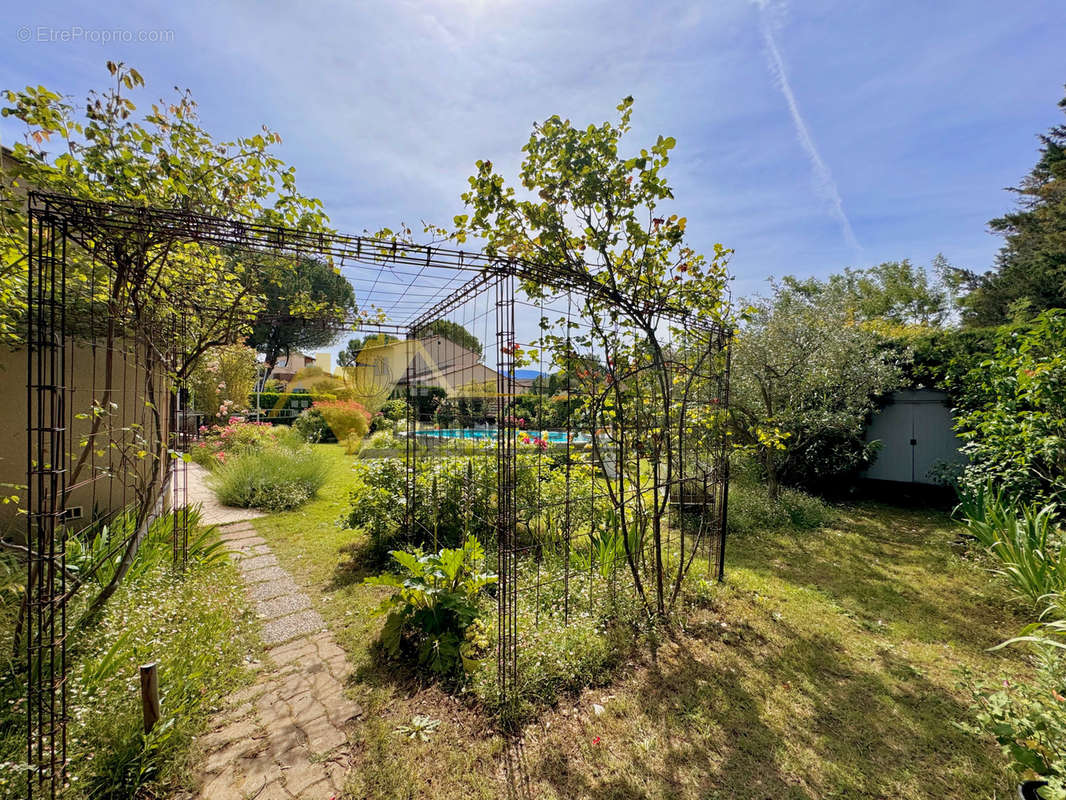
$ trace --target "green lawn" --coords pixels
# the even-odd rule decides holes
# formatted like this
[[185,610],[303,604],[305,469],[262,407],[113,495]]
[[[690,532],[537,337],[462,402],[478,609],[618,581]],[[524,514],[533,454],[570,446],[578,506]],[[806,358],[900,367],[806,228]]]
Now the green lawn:
[[[382,589],[362,586],[361,535],[335,525],[347,504],[350,457],[337,445],[322,445],[336,465],[330,482],[315,501],[300,509],[255,522],[287,569],[306,587],[355,666],[352,695],[367,708],[349,791],[352,798],[859,798],[1006,798],[1010,782],[997,751],[955,728],[967,716],[957,670],[966,665],[985,675],[1016,674],[1026,668],[1019,652],[986,650],[1020,628],[997,581],[953,547],[954,533],[945,515],[865,504],[840,510],[835,523],[822,531],[752,535],[730,540],[726,583],[707,608],[693,609],[685,628],[640,661],[626,664],[611,687],[591,690],[545,714],[513,740],[497,734],[471,704],[401,670],[375,664],[370,648],[381,621],[368,613],[380,600]],[[429,743],[408,739],[394,730],[420,713],[442,720]]]

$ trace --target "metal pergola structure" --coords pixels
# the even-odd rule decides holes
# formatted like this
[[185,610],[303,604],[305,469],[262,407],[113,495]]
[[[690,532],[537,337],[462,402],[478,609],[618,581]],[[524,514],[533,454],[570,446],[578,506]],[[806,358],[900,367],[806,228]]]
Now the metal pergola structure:
[[[160,514],[174,513],[174,555],[179,565],[187,555],[188,534],[178,511],[184,477],[167,455],[188,445],[179,421],[186,401],[178,376],[191,358],[182,345],[190,328],[233,320],[241,308],[213,308],[194,281],[159,280],[168,256],[181,247],[330,259],[355,286],[362,307],[378,308],[378,318],[353,317],[336,330],[373,330],[417,342],[434,320],[481,319],[489,335],[479,363],[465,363],[455,374],[495,372],[495,411],[490,415],[495,466],[493,519],[482,521],[497,558],[497,667],[500,694],[506,697],[518,680],[520,594],[529,586],[539,600],[558,581],[568,616],[577,583],[570,555],[579,537],[592,537],[576,510],[585,499],[570,495],[570,476],[582,457],[598,471],[589,508],[597,509],[595,492],[618,485],[622,504],[644,502],[645,487],[627,488],[621,476],[625,469],[652,469],[633,433],[589,430],[585,457],[579,453],[578,421],[567,418],[565,440],[546,454],[565,475],[567,496],[560,524],[565,555],[561,574],[542,579],[543,542],[518,531],[538,498],[519,497],[516,488],[521,446],[522,427],[510,409],[521,392],[515,355],[521,345],[516,317],[536,304],[522,300],[521,283],[544,285],[565,305],[569,328],[579,329],[582,298],[607,303],[626,299],[585,271],[447,248],[260,224],[182,211],[103,203],[35,192],[28,196],[28,264],[26,338],[27,581],[23,628],[19,633],[27,681],[28,796],[57,797],[66,765],[68,603],[77,586],[66,565],[66,540],[133,507],[130,536],[138,536]],[[677,515],[695,508],[703,515],[696,535],[677,522],[681,562],[705,547],[710,568],[720,579],[724,563],[728,465],[723,437],[708,439],[700,453],[685,454],[695,470],[680,462],[671,483],[660,478],[657,465],[643,480],[677,508]],[[693,356],[678,371],[687,375],[726,352],[709,374],[703,405],[724,409],[728,404],[728,329],[704,323],[685,308],[663,307],[663,316],[691,333]],[[419,460],[431,457],[417,442],[428,420],[420,419],[411,395],[416,382],[411,359],[404,384],[408,405],[406,428],[407,524],[413,536],[419,524],[411,512]],[[136,463],[125,455],[127,438],[149,453]],[[596,602],[592,560],[587,575],[589,606]],[[93,454],[103,440],[114,442],[106,459]],[[566,402],[578,395],[567,372]]]

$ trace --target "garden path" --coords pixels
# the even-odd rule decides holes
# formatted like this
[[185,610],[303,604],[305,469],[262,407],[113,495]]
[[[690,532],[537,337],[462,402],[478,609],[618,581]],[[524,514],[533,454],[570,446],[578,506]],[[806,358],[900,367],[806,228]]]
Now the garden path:
[[210,733],[200,739],[206,753],[204,785],[198,797],[207,800],[284,800],[288,798],[327,799],[341,796],[351,756],[346,727],[362,713],[358,705],[347,699],[342,686],[351,668],[307,595],[302,593],[249,521],[242,521],[222,528],[222,538],[239,568],[257,615],[263,620],[262,638],[267,647],[266,660],[255,684],[234,694],[227,710]]

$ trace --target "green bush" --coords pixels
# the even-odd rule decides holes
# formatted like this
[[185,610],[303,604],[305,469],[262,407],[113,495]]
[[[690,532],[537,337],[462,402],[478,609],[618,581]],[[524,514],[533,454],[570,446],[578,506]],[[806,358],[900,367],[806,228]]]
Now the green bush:
[[364,450],[402,450],[405,446],[405,440],[396,436],[389,430],[379,430],[368,437],[364,442],[361,449]]
[[[119,564],[120,546],[135,534],[136,514],[131,510],[119,514],[111,520],[94,525],[67,537],[66,554],[67,569],[73,575],[84,581],[83,585],[100,590],[111,581]],[[126,582],[136,581],[142,576],[169,564],[172,558],[172,535],[175,516],[186,524],[190,532],[188,558],[191,563],[208,564],[225,559],[225,554],[214,527],[201,527],[199,508],[185,508],[158,518],[151,524],[125,577]]]
[[1066,311],[1051,311],[1041,314],[1027,331],[1005,326],[998,331],[994,355],[969,371],[955,388],[959,399],[956,429],[965,443],[961,449],[970,459],[963,480],[971,488],[992,480],[1012,495],[1048,502],[1066,503],[1066,323]]
[[776,501],[770,497],[765,487],[757,483],[742,480],[731,482],[730,487],[727,520],[728,533],[742,535],[763,531],[798,530],[809,530],[821,527],[829,523],[833,515],[831,507],[819,498],[796,489],[782,488]]
[[292,431],[305,442],[313,444],[320,443],[335,442],[336,438],[333,434],[321,410],[312,407],[305,410],[294,421],[292,425]]
[[210,348],[197,360],[197,364],[188,379],[187,386],[191,393],[196,409],[205,415],[207,420],[226,422],[232,413],[239,413],[248,407],[247,400],[249,392],[254,388],[257,373],[256,354],[255,350],[242,344],[229,344]]
[[[407,497],[403,463],[398,459],[372,459],[355,464],[356,482],[350,495],[351,507],[340,521],[345,527],[362,528],[368,533],[373,554],[380,558],[389,550],[405,547],[457,546],[470,534],[491,527],[495,518],[496,464],[493,446],[470,440],[458,440],[441,445],[449,455],[420,459],[415,464],[414,496],[411,511],[414,517],[413,536],[404,528]],[[522,544],[558,551],[565,522],[567,472],[534,445],[522,445],[517,456],[516,487],[517,533]],[[587,464],[572,464],[570,472],[570,519],[572,539],[589,533],[596,505],[596,516],[602,519],[611,507],[605,486],[594,487],[595,470]]]
[[953,517],[967,529],[967,534],[973,538],[978,544],[987,549],[994,547],[1000,536],[1000,532],[1006,529],[1018,516],[1017,505],[1000,489],[990,481],[972,487],[966,486],[959,487],[959,495],[960,501],[953,511]]
[[384,403],[380,410],[384,417],[388,420],[394,422],[399,422],[405,420],[408,410],[408,404],[404,399],[398,398],[394,398]]
[[384,654],[396,659],[406,646],[417,654],[418,663],[438,675],[445,676],[461,670],[460,648],[468,627],[477,619],[479,597],[485,588],[496,583],[496,575],[483,571],[484,551],[479,541],[470,535],[459,549],[443,549],[437,553],[392,551],[392,559],[400,569],[398,574],[389,573],[365,579],[365,583],[390,587],[397,590],[380,605],[379,612],[388,614],[380,639]]
[[295,442],[291,429],[283,426],[275,426],[267,422],[232,421],[225,425],[202,426],[200,430],[204,440],[193,445],[189,453],[193,461],[210,469],[225,461],[229,457],[282,444],[291,444]]
[[[506,712],[507,721],[518,722],[527,719],[539,709],[555,705],[562,696],[576,693],[590,686],[602,685],[608,681],[623,652],[612,639],[605,624],[597,619],[584,616],[573,618],[565,626],[560,618],[545,617],[536,624],[526,619],[530,627],[523,629],[522,647],[518,649],[516,682],[509,700],[513,705],[509,709],[497,708]],[[499,706],[495,674],[489,672],[475,675],[474,690],[489,707]]]
[[354,400],[344,401],[316,401],[312,407],[321,413],[331,431],[339,442],[349,438],[362,439],[369,431],[370,414],[362,404]]
[[954,512],[956,516],[976,542],[1000,564],[995,571],[1004,576],[1015,593],[1038,609],[1047,605],[1048,599],[1066,591],[1066,561],[1061,555],[1062,539],[1056,524],[1057,507],[1052,504],[1043,505],[1014,503],[989,482],[975,489],[962,489],[961,501]]
[[214,470],[207,481],[222,504],[236,507],[255,508],[272,512],[288,510],[298,507],[314,496],[327,480],[329,467],[327,461],[308,445],[296,447],[276,447],[259,451],[251,451],[228,459]]

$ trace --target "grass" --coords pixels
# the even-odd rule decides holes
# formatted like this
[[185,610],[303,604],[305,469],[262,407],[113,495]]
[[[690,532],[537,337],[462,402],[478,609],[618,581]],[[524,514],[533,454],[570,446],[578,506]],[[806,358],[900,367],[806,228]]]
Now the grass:
[[[356,669],[350,692],[367,708],[348,792],[352,798],[796,798],[984,798],[1009,795],[1010,781],[996,748],[958,729],[954,722],[967,719],[966,693],[958,687],[961,666],[985,676],[1017,676],[1029,669],[1018,651],[986,651],[1022,627],[1001,584],[954,546],[955,533],[945,515],[870,504],[836,509],[831,523],[819,530],[778,529],[731,539],[725,586],[701,594],[682,628],[663,638],[655,652],[622,664],[614,683],[565,700],[512,738],[501,736],[475,707],[406,671],[378,666],[371,649],[381,622],[368,612],[380,602],[382,589],[364,586],[363,534],[335,526],[347,503],[350,458],[339,445],[319,445],[331,462],[331,477],[315,499],[297,511],[273,515],[255,523],[283,564],[308,590]],[[441,721],[425,741],[397,732],[417,715]]]

